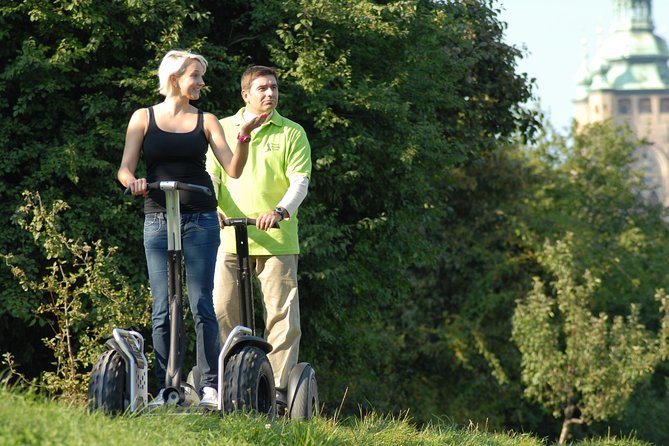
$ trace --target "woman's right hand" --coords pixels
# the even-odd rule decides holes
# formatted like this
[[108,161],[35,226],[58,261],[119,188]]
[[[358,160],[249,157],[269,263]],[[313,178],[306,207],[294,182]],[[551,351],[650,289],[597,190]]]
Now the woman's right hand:
[[138,178],[140,179],[135,179],[128,182],[128,187],[130,191],[133,196],[141,196],[145,197],[148,195],[148,191],[146,178]]

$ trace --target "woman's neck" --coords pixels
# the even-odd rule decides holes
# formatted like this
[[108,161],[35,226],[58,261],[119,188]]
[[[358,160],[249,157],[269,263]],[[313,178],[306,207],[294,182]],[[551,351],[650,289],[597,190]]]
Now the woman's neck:
[[163,102],[158,105],[162,109],[161,111],[169,116],[173,117],[186,112],[190,110],[192,106],[187,98],[185,98],[178,96],[167,96]]

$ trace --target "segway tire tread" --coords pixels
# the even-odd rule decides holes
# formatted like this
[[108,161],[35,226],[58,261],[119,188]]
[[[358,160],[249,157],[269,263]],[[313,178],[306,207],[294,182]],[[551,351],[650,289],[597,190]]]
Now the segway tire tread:
[[126,369],[124,360],[120,354],[115,350],[111,349],[102,354],[94,366],[90,379],[88,393],[89,410],[103,410],[105,414],[113,415],[124,412],[127,408],[126,387]]
[[266,354],[259,348],[251,346],[245,346],[238,351],[232,354],[226,363],[224,375],[224,407],[226,412],[238,411],[257,411],[273,418],[276,410],[276,400],[274,379],[272,369]]
[[306,366],[302,372],[290,404],[288,408],[288,415],[291,420],[308,420],[318,415],[319,403],[317,383],[314,370],[310,366]]

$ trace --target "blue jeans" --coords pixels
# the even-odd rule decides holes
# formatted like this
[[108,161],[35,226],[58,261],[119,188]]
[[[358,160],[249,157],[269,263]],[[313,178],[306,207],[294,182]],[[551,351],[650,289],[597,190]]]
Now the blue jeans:
[[[216,211],[185,214],[181,214],[182,253],[185,261],[187,293],[191,311],[193,315],[196,335],[196,349],[197,364],[202,376],[200,386],[217,387],[217,360],[220,347],[218,326],[213,306],[212,293],[217,251],[220,240],[219,224]],[[145,215],[144,232],[144,244],[152,296],[152,331],[153,344],[156,360],[155,373],[160,385],[164,387],[170,340],[169,303],[167,284],[167,229],[165,213],[150,213]]]

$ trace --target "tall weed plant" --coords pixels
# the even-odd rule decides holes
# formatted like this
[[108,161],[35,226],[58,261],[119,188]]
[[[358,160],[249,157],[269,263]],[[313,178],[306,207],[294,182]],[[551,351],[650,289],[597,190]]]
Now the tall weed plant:
[[26,191],[23,195],[25,204],[17,209],[13,219],[14,223],[29,233],[42,254],[44,258],[31,261],[10,253],[1,255],[24,291],[31,294],[35,303],[32,309],[35,324],[50,326],[52,335],[41,340],[53,353],[52,367],[42,372],[39,382],[50,393],[56,394],[68,399],[83,399],[88,381],[88,371],[103,348],[102,341],[109,336],[113,327],[118,326],[141,330],[146,328],[150,321],[150,303],[146,288],[132,289],[118,269],[117,248],[113,246],[104,246],[102,239],[90,242],[68,237],[60,223],[59,214],[69,209],[68,203],[57,199],[48,206],[43,203],[39,193]]

